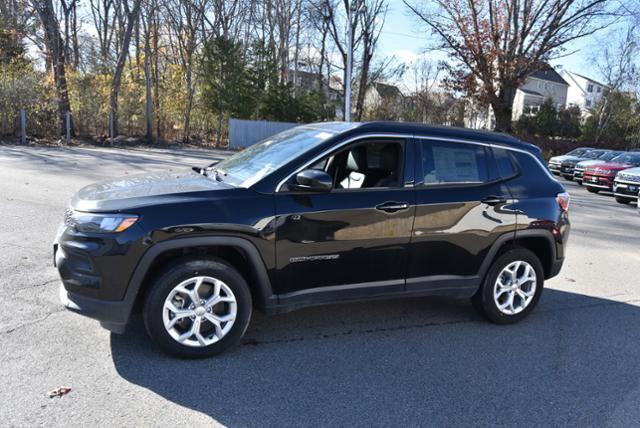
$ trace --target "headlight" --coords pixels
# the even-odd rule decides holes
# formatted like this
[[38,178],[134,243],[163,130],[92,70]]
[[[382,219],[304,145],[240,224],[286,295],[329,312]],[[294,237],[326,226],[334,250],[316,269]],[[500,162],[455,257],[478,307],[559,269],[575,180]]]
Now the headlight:
[[597,170],[596,173],[602,175],[608,175],[612,174],[613,171],[609,170]]
[[84,233],[114,233],[121,232],[127,229],[137,222],[139,216],[127,214],[96,214],[73,211],[64,219],[68,226],[72,226],[76,231]]

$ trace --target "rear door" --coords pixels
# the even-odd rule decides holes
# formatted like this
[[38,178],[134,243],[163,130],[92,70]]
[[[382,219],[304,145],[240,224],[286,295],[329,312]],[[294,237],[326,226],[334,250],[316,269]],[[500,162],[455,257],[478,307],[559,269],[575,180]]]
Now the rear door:
[[491,147],[485,144],[420,138],[416,140],[416,212],[410,254],[407,284],[407,291],[443,291],[477,287],[480,268],[492,245],[501,234],[514,233],[516,225],[516,213],[512,206],[513,200],[505,183],[499,176]]

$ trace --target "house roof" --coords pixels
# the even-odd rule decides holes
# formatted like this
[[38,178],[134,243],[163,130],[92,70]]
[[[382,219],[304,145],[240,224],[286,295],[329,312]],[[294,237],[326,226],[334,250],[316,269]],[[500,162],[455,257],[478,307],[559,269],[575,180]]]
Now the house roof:
[[528,95],[536,96],[541,97],[545,97],[540,93],[535,91],[522,88],[520,88],[518,89]]
[[373,85],[374,87],[382,98],[395,98],[402,97],[402,94],[398,87],[391,85],[378,82],[374,82]]
[[567,85],[569,84],[562,78],[560,74],[555,71],[551,66],[545,65],[543,68],[528,75],[531,77],[562,84]]
[[570,74],[572,74],[578,76],[591,82],[606,88],[608,85],[602,83],[586,76],[570,71],[567,70],[566,72]]

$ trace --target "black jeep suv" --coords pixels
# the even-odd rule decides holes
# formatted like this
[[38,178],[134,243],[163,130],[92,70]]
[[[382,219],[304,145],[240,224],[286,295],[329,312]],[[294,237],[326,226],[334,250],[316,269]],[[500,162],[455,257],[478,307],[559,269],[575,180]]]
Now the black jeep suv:
[[255,307],[267,313],[285,312],[306,306],[366,299],[432,295],[471,298],[475,307],[494,323],[512,323],[521,320],[536,307],[545,279],[557,275],[562,265],[569,228],[568,195],[545,166],[537,147],[505,135],[452,128],[393,123],[325,123],[296,127],[254,145],[213,166],[178,172],[152,173],[93,184],[80,190],[73,198],[54,245],[55,262],[62,280],[61,299],[68,308],[99,320],[106,329],[122,333],[133,312],[139,310],[149,335],[164,350],[177,356],[204,356],[218,353],[241,341]]

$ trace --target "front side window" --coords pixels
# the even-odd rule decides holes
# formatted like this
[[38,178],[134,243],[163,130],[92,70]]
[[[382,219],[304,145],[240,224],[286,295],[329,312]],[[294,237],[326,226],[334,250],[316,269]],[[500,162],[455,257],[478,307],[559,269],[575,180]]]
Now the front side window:
[[348,190],[374,188],[390,188],[402,186],[402,166],[404,161],[403,150],[403,145],[400,141],[390,140],[378,140],[357,143],[330,155],[316,163],[312,168],[323,170],[332,177],[335,189],[341,189]]
[[421,140],[421,162],[424,185],[453,184],[470,184],[486,182],[490,180],[489,173],[487,149],[480,145],[451,142],[438,142],[426,140]]

